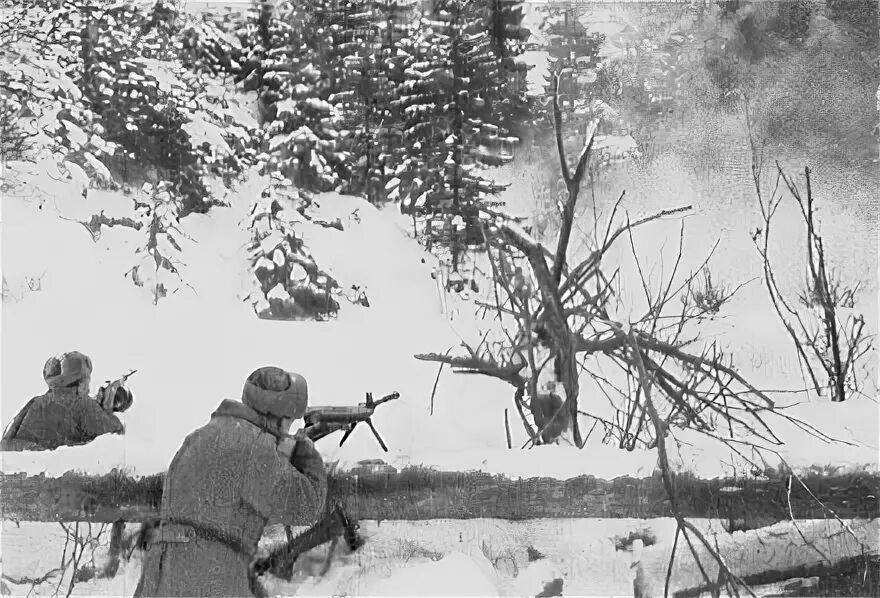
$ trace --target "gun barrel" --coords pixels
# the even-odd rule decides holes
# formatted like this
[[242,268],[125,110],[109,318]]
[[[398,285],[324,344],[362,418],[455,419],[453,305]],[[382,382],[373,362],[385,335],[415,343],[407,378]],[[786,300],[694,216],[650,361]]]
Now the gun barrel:
[[308,421],[347,424],[362,421],[369,417],[373,414],[373,409],[364,407],[317,407],[309,409],[304,416]]
[[386,402],[396,399],[400,396],[398,392],[394,392],[378,400],[374,401],[373,405],[374,407]]

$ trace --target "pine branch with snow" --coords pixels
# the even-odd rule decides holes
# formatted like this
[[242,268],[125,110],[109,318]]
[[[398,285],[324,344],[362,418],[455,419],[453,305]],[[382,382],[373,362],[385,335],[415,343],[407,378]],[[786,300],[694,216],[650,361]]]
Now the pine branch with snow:
[[[392,106],[399,116],[403,132],[404,146],[389,155],[386,165],[388,198],[400,201],[402,211],[413,215],[414,228],[421,218],[428,248],[449,248],[453,271],[457,271],[463,254],[471,247],[481,251],[484,245],[479,207],[486,199],[506,188],[483,177],[480,171],[487,167],[504,165],[512,160],[512,150],[518,140],[507,128],[513,119],[523,115],[499,110],[500,106],[525,105],[524,87],[508,84],[515,79],[504,64],[516,49],[504,42],[506,35],[490,28],[514,26],[518,17],[492,13],[489,7],[469,0],[450,0],[435,5],[431,14],[421,19],[414,34],[401,42],[407,56],[402,72],[409,78],[400,85]],[[501,34],[501,44],[494,39]]]
[[251,233],[251,241],[247,247],[252,289],[244,299],[252,305],[258,317],[272,319],[326,319],[334,317],[339,309],[340,286],[336,280],[320,268],[303,243],[302,236],[296,232],[296,226],[310,219],[306,212],[311,201],[307,194],[296,190],[289,179],[273,177],[272,183],[252,205],[247,225]]
[[183,285],[190,286],[184,280],[179,268],[186,265],[180,260],[182,251],[181,240],[193,240],[180,228],[180,215],[183,201],[175,192],[175,184],[168,181],[160,181],[155,187],[147,182],[142,189],[151,196],[145,203],[136,202],[137,209],[145,226],[147,237],[143,245],[135,251],[138,261],[126,274],[136,286],[150,288],[154,306],[170,293],[176,293]]
[[306,3],[282,2],[276,5],[264,3],[254,4],[241,27],[236,32],[243,49],[242,70],[236,78],[246,90],[257,91],[261,124],[270,142],[261,160],[261,171],[265,174],[275,173],[283,177],[288,177],[304,189],[325,191],[337,188],[348,178],[348,156],[339,139],[345,134],[337,108],[327,100],[337,91],[334,82],[333,66],[329,61],[333,41],[328,19],[328,12],[322,0]]

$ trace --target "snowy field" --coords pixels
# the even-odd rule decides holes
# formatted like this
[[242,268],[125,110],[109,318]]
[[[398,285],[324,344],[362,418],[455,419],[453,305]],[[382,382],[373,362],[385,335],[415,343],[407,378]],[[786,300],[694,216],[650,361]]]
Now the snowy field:
[[[480,331],[467,317],[467,304],[441,297],[429,271],[434,264],[406,234],[407,223],[391,209],[380,211],[355,198],[322,195],[317,213],[327,220],[342,218],[345,232],[304,224],[302,230],[317,261],[344,284],[366,286],[371,308],[343,304],[338,321],[322,323],[260,321],[242,301],[245,202],[265,183],[254,176],[241,188],[233,207],[188,217],[182,225],[198,242],[184,245],[186,287],[152,307],[148,295],[124,278],[137,238],[130,230],[108,229],[96,244],[79,224],[58,218],[83,218],[102,209],[124,212],[118,196],[93,189],[87,201],[63,184],[53,188],[34,179],[35,196],[3,201],[3,246],[30,248],[5,257],[3,275],[19,286],[3,307],[3,420],[7,420],[30,396],[42,391],[41,366],[47,355],[75,347],[91,355],[96,368],[92,386],[136,367],[139,371],[131,383],[137,401],[123,416],[128,431],[124,437],[103,437],[86,446],[41,453],[4,453],[3,471],[59,475],[70,468],[100,474],[120,465],[139,475],[163,471],[185,435],[205,422],[222,397],[236,397],[245,376],[255,367],[271,362],[306,374],[315,404],[355,404],[366,392],[400,391],[402,399],[385,405],[375,421],[392,452],[384,455],[367,430],[359,430],[340,450],[332,436],[318,444],[327,459],[350,465],[363,458],[381,457],[398,466],[413,463],[451,470],[477,469],[516,476],[649,475],[657,462],[653,452],[623,452],[591,438],[584,452],[565,446],[540,447],[529,451],[507,451],[502,422],[503,409],[510,406],[509,388],[500,383],[445,372],[440,379],[430,415],[430,394],[437,366],[412,360],[412,353],[443,350]],[[649,526],[659,540],[641,554],[641,570],[655,596],[661,593],[675,526],[673,520],[588,520],[509,522],[492,520],[362,523],[369,544],[356,555],[339,555],[325,578],[313,575],[322,565],[321,551],[302,559],[292,583],[270,582],[274,595],[536,595],[548,581],[561,577],[566,595],[632,595],[634,554],[614,550],[611,537]],[[785,429],[783,453],[793,465],[831,464],[876,466],[877,403],[853,400],[844,407],[817,401],[793,407],[810,422],[861,446],[827,445]],[[718,532],[718,540],[733,569],[742,575],[771,568],[774,563],[814,563],[823,558],[787,523],[730,537],[708,522],[696,524]],[[58,524],[3,522],[3,574],[9,578],[39,577],[58,566],[65,541]],[[737,304],[738,314],[752,314],[718,330],[744,347],[746,370],[786,384],[794,377],[761,367],[758,357],[770,355],[785,363],[785,340],[758,333],[773,320],[757,319],[747,304]],[[858,542],[833,521],[808,521],[798,525],[832,559],[877,551],[878,521],[851,523]],[[729,472],[730,454],[698,438],[675,453],[675,466],[709,477]],[[73,595],[131,596],[140,573],[137,557],[113,578],[77,583]],[[681,547],[676,554],[674,588],[699,584],[699,572]],[[37,588],[36,595],[50,595],[60,580],[55,575]],[[41,281],[36,291],[21,288],[28,277]],[[547,557],[529,563],[529,546]],[[29,584],[12,585],[13,594],[28,594]],[[652,235],[666,234],[671,227],[664,223]],[[514,427],[514,443],[523,443],[523,434]],[[742,341],[749,337],[761,339],[759,346]],[[280,539],[277,529],[264,542]],[[96,565],[104,558],[98,547]]]
[[[534,596],[555,579],[562,579],[564,596],[616,596],[632,594],[632,580],[640,566],[649,595],[662,595],[675,526],[674,520],[594,519],[566,520],[561,519],[518,522],[485,519],[479,520],[383,521],[380,526],[370,520],[361,523],[368,544],[354,554],[335,553],[328,573],[319,575],[327,551],[325,546],[300,557],[290,583],[271,578],[265,585],[272,596],[352,596]],[[850,522],[851,535],[836,522],[826,520],[802,521],[797,525],[806,538],[818,539],[813,548],[805,546],[799,532],[788,522],[760,530],[727,535],[714,520],[695,520],[696,525],[718,546],[730,565],[741,576],[796,563],[813,564],[823,560],[818,551],[838,558],[878,553],[879,520]],[[6,581],[41,577],[58,566],[66,535],[56,523],[3,523],[3,574]],[[72,596],[132,596],[139,574],[139,555],[122,565],[114,578],[76,583]],[[688,550],[678,547],[671,583],[672,590],[698,586],[702,579]],[[658,541],[640,551],[615,550],[613,538],[647,527]],[[49,595],[58,583],[68,588],[69,580],[56,574],[37,586],[32,595]],[[97,548],[93,554],[88,550],[83,562],[102,567],[106,557],[106,546]],[[263,547],[283,539],[283,530],[277,528],[264,537]],[[10,584],[14,595],[26,595],[31,585]],[[708,558],[702,559],[711,577],[718,571]]]
[[[44,453],[2,454],[3,471],[58,475],[72,468],[98,474],[120,466],[139,475],[163,471],[186,434],[206,422],[222,398],[238,398],[245,377],[258,366],[273,364],[302,373],[308,379],[312,405],[354,405],[370,390],[378,396],[397,390],[402,399],[383,406],[374,421],[391,451],[385,455],[365,427],[339,449],[334,435],[318,444],[327,459],[346,465],[368,458],[383,458],[397,466],[415,464],[451,470],[478,469],[515,476],[650,475],[657,462],[653,452],[619,450],[592,436],[582,452],[567,446],[546,446],[527,451],[507,451],[503,421],[504,409],[512,407],[512,389],[502,382],[443,370],[431,398],[438,365],[414,360],[413,353],[444,352],[464,340],[477,345],[487,325],[474,315],[474,306],[446,293],[431,275],[438,262],[411,239],[409,221],[392,206],[380,211],[361,199],[333,194],[319,196],[313,215],[329,221],[340,218],[344,231],[303,222],[297,225],[317,263],[348,289],[355,284],[366,291],[371,308],[342,302],[339,318],[331,323],[259,321],[243,298],[248,291],[246,213],[268,181],[252,173],[227,199],[232,206],[186,217],[180,225],[195,241],[181,241],[185,285],[153,307],[148,291],[135,287],[124,274],[136,263],[135,249],[143,243],[144,232],[106,227],[97,243],[77,221],[103,211],[107,217],[132,216],[132,200],[145,198],[136,185],[131,196],[92,188],[83,199],[82,181],[66,180],[49,158],[35,164],[12,163],[3,171],[2,236],[4,286],[0,417],[5,425],[30,398],[45,391],[40,369],[49,356],[75,349],[90,355],[95,365],[91,389],[134,368],[134,406],[122,415],[126,436],[101,437],[90,445]],[[648,164],[597,177],[595,195],[583,193],[571,246],[581,256],[588,250],[594,210],[604,219],[622,188],[628,196],[622,207],[633,217],[690,204],[680,273],[698,268],[716,241],[720,243],[709,265],[728,287],[749,281],[726,307],[724,316],[706,325],[702,339],[718,342],[733,354],[738,371],[762,388],[788,390],[804,387],[792,345],[770,306],[750,234],[760,219],[746,170],[708,180],[689,170],[672,147]],[[877,353],[862,373],[869,382],[864,395],[836,405],[814,395],[770,393],[788,412],[844,443],[824,443],[785,423],[774,425],[785,444],[779,450],[792,466],[829,465],[877,467],[880,416],[876,399]],[[843,175],[816,167],[814,185],[832,267],[850,281],[863,281],[855,310],[865,314],[868,331],[878,332],[877,215],[869,209],[873,195]],[[640,228],[633,238],[643,267],[654,286],[674,262],[681,219],[671,218]],[[793,212],[782,208],[771,253],[780,265],[777,275],[784,289],[795,291],[803,278],[803,234]],[[672,465],[708,478],[729,473],[735,464],[729,450],[684,431]],[[499,198],[512,213],[532,214],[536,207],[532,184],[541,167],[522,156],[495,174],[511,185]],[[643,314],[642,286],[627,242],[609,255],[609,272],[619,266],[626,312],[614,314],[621,322]],[[582,377],[581,407],[597,415],[612,418],[611,408],[591,380]],[[253,94],[229,93],[228,117],[253,124]],[[594,10],[591,23],[613,38],[624,16],[608,7]],[[202,114],[187,128],[196,138],[219,144],[220,130]],[[546,53],[528,52],[530,88],[540,86],[546,66]],[[540,11],[528,5],[527,25],[540,23]],[[525,431],[513,425],[513,446],[525,443]],[[157,63],[156,75],[171,79],[169,69]],[[34,66],[33,77],[52,77]],[[765,455],[774,468],[779,457]]]
[[[318,445],[328,458],[346,464],[379,456],[398,466],[411,463],[453,470],[478,469],[517,476],[650,475],[657,460],[652,452],[626,452],[602,444],[596,434],[581,453],[568,446],[547,446],[524,452],[506,450],[502,410],[512,405],[509,385],[481,377],[455,375],[445,368],[430,401],[437,365],[413,360],[413,353],[443,352],[465,340],[477,343],[483,331],[471,305],[443,294],[429,274],[436,263],[407,234],[406,223],[393,206],[381,211],[354,197],[321,195],[315,214],[329,221],[340,217],[346,231],[303,223],[300,228],[314,257],[344,288],[357,284],[366,290],[371,308],[343,303],[338,320],[326,323],[262,321],[242,299],[246,290],[244,221],[249,202],[267,182],[254,175],[241,186],[229,207],[187,217],[181,225],[197,242],[184,241],[182,275],[188,284],[153,307],[148,291],[135,287],[123,274],[133,265],[140,234],[128,229],[108,228],[96,243],[78,222],[104,209],[107,216],[128,215],[132,199],[94,188],[84,200],[73,183],[48,180],[49,165],[10,166],[21,189],[3,202],[3,274],[10,291],[3,304],[2,419],[7,422],[29,398],[44,391],[41,368],[48,356],[76,348],[93,357],[93,388],[134,368],[139,371],[130,381],[136,402],[122,417],[127,429],[125,437],[102,437],[90,445],[44,453],[3,454],[3,471],[57,475],[72,468],[100,474],[120,465],[139,475],[163,471],[186,434],[204,423],[222,398],[238,397],[244,379],[254,368],[272,363],[306,375],[313,404],[354,405],[369,391],[379,395],[398,390],[402,398],[382,407],[374,421],[392,452],[383,454],[368,430],[358,430],[340,450],[332,436]],[[854,445],[822,443],[789,425],[777,425],[785,444],[780,451],[793,466],[836,464],[855,466],[877,463],[878,411],[875,397],[854,398],[841,405],[780,394],[780,404],[797,403],[787,411]],[[802,385],[794,354],[758,283],[751,283],[730,303],[730,317],[710,324],[706,334],[732,348],[742,373],[769,388],[798,388]],[[673,181],[659,175],[653,205],[638,205],[633,214],[692,201],[699,212],[686,219],[689,235],[681,270],[697,267],[719,233],[722,242],[712,263],[731,282],[756,276],[756,256],[746,253],[748,238],[744,230],[706,229],[725,207],[700,206],[699,196],[673,196]],[[831,243],[849,234],[852,246],[836,244],[849,261],[847,271],[867,281],[861,304],[871,330],[876,330],[876,278],[863,268],[876,264],[863,248],[872,230],[849,211],[832,214]],[[674,455],[675,466],[708,477],[729,473],[730,451],[683,432],[681,455]],[[650,247],[663,246],[658,259],[671,263],[679,222],[671,219],[646,228],[635,240],[646,256]],[[529,194],[523,183],[515,179],[505,197],[515,209]],[[604,400],[593,400],[586,380],[583,406],[602,415]],[[638,276],[621,253],[622,276]],[[525,443],[525,432],[513,425],[514,446]],[[797,233],[779,230],[783,243],[798,242]],[[798,280],[798,270],[793,267],[789,279]]]
[[[101,437],[89,445],[46,452],[0,454],[3,472],[58,476],[72,469],[99,475],[120,467],[138,476],[164,471],[186,435],[205,423],[223,398],[237,398],[248,373],[269,363],[301,373],[308,379],[312,405],[355,405],[368,390],[379,396],[397,390],[401,398],[382,407],[373,420],[391,451],[384,454],[365,427],[340,448],[337,434],[317,444],[326,459],[347,467],[363,459],[381,458],[398,467],[413,464],[453,471],[479,470],[516,477],[649,476],[657,465],[654,451],[622,451],[591,436],[582,452],[566,445],[507,450],[503,410],[513,406],[510,386],[478,376],[459,376],[444,368],[433,391],[438,365],[414,360],[413,353],[444,352],[464,340],[475,345],[486,330],[471,304],[445,292],[432,274],[439,265],[411,239],[409,221],[392,206],[379,210],[361,199],[333,194],[319,195],[311,214],[326,221],[341,220],[344,231],[303,222],[296,226],[319,265],[348,289],[355,285],[366,291],[370,308],[343,302],[338,319],[330,322],[259,321],[244,298],[250,288],[246,268],[247,210],[269,181],[251,172],[227,199],[232,206],[186,217],[180,225],[195,241],[181,241],[185,285],[153,306],[149,291],[135,287],[127,276],[145,234],[124,228],[106,228],[96,242],[77,221],[102,212],[109,217],[131,217],[133,200],[146,198],[136,184],[131,195],[91,188],[84,199],[82,180],[66,180],[49,158],[34,163],[3,165],[2,244],[3,299],[0,392],[0,417],[5,425],[30,398],[45,391],[41,369],[48,356],[75,349],[90,355],[94,364],[92,389],[133,369],[134,406],[122,415],[127,434]],[[291,582],[269,581],[271,595],[535,596],[553,579],[562,579],[564,596],[631,596],[635,575],[643,576],[650,595],[661,596],[675,530],[674,520],[595,519],[514,521],[484,520],[361,521],[367,544],[356,554],[337,554],[327,575],[318,576],[327,547],[301,557]],[[702,334],[732,352],[738,370],[786,407],[786,412],[844,442],[825,444],[789,424],[770,422],[785,443],[778,451],[795,469],[836,464],[846,469],[877,468],[880,419],[874,386],[843,404],[786,391],[804,386],[794,351],[769,304],[750,235],[760,219],[743,161],[710,180],[690,169],[674,149],[645,162],[596,178],[597,197],[583,193],[571,246],[582,255],[589,250],[593,210],[605,217],[622,188],[627,191],[626,209],[632,218],[690,204],[681,272],[697,269],[717,239],[711,270],[730,286],[751,280]],[[738,575],[880,552],[880,522],[809,520],[727,535],[717,521],[695,520]],[[821,165],[814,170],[819,216],[834,269],[863,287],[854,309],[865,314],[869,332],[878,332],[877,218],[869,202],[874,192]],[[59,524],[3,521],[0,530],[3,580],[13,595],[47,596],[70,587],[70,572],[52,574],[68,547]],[[684,430],[670,443],[672,466],[709,478],[743,471],[744,463],[718,444]],[[675,260],[680,220],[669,218],[639,229],[632,242],[654,286]],[[772,251],[783,288],[791,291],[804,281],[803,234],[795,213],[781,210]],[[495,174],[510,186],[499,199],[512,212],[531,216],[536,209],[533,184],[540,168],[524,156]],[[609,255],[609,272],[619,266],[626,312],[612,314],[622,322],[642,315],[642,289],[627,242]],[[72,585],[75,596],[132,596],[140,573],[139,554],[111,579],[84,579]],[[626,22],[612,9],[594,12],[592,28],[609,36],[602,57],[614,56]],[[702,577],[691,554],[680,544],[673,569],[672,589],[698,586]],[[648,527],[657,542],[639,551],[615,550],[613,538]],[[612,410],[591,381],[583,379],[581,407],[608,418]],[[540,92],[547,66],[546,52],[530,51],[523,58],[535,67],[528,75],[530,92]],[[253,95],[230,93],[232,121],[253,120]],[[212,145],[226,144],[203,114],[186,130]],[[98,568],[106,561],[107,530],[85,559]],[[187,10],[217,9],[235,2],[193,2]],[[877,379],[876,355],[863,374],[869,382]],[[541,20],[536,3],[528,3],[529,25]],[[264,547],[284,537],[274,528],[262,539]],[[513,446],[525,443],[524,430],[513,425]],[[712,121],[720,136],[736,124]],[[700,560],[714,579],[717,567],[706,557]],[[780,458],[767,451],[768,466],[778,467]],[[803,165],[780,156],[795,172]]]

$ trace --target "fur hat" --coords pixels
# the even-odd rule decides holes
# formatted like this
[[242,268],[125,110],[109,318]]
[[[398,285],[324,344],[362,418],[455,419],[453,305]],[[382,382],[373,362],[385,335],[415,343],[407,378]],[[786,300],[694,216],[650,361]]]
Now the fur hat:
[[261,414],[274,417],[282,417],[296,419],[302,418],[308,405],[308,392],[306,380],[299,374],[287,372],[280,368],[272,366],[266,366],[257,369],[249,376],[245,383],[242,396],[242,402]]
[[92,363],[89,357],[77,351],[73,351],[49,358],[44,366],[43,373],[44,380],[50,388],[58,388],[72,386],[85,379],[89,379],[92,371]]

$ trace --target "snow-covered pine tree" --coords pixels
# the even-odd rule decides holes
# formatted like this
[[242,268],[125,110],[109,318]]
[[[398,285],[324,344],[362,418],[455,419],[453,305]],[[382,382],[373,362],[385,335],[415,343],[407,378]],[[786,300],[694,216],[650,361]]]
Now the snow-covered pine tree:
[[291,181],[276,174],[271,177],[271,183],[252,204],[247,225],[252,235],[248,248],[253,279],[246,299],[260,318],[293,320],[302,319],[323,320],[334,316],[338,312],[341,293],[338,283],[318,266],[305,247],[301,235],[296,232],[295,225],[309,219],[305,212],[311,201],[307,193],[294,189]]
[[242,47],[241,52],[240,69],[235,78],[235,83],[241,83],[245,91],[256,91],[260,94],[263,90],[263,80],[264,62],[268,57],[268,53],[274,46],[282,41],[273,36],[273,29],[281,26],[274,22],[275,18],[275,4],[269,0],[252,0],[244,19],[232,31]]
[[[564,120],[570,118],[577,108],[579,103],[587,94],[587,88],[591,82],[595,80],[595,70],[599,63],[598,53],[606,36],[599,33],[590,33],[579,19],[584,9],[570,2],[548,8],[549,13],[542,26],[549,41],[548,51],[549,71],[545,76],[547,97],[551,96],[554,77],[557,73],[560,78],[560,104]],[[548,130],[552,130],[552,115],[548,105],[542,119],[546,125],[551,125]],[[582,135],[582,128],[576,132]]]
[[452,46],[453,100],[449,107],[453,111],[451,135],[446,141],[451,153],[444,162],[445,185],[452,193],[451,219],[448,223],[451,246],[452,271],[457,273],[461,253],[467,245],[483,243],[480,221],[479,203],[485,196],[504,189],[480,177],[476,170],[479,163],[498,166],[510,159],[496,151],[498,135],[507,132],[494,123],[501,120],[494,110],[495,103],[503,94],[497,92],[505,83],[501,57],[493,46],[487,23],[485,5],[459,0],[441,0],[434,8],[454,23],[454,33]]
[[[486,4],[472,0],[440,0],[433,5],[432,18],[423,21],[431,36],[425,41],[434,41],[434,53],[440,46],[439,67],[425,61],[412,64],[407,71],[418,75],[417,66],[432,68],[435,102],[430,136],[422,135],[421,164],[427,185],[411,186],[419,193],[413,207],[417,214],[427,215],[426,232],[429,246],[438,241],[450,248],[452,270],[456,273],[463,253],[469,246],[483,247],[483,238],[480,223],[480,202],[505,188],[480,175],[481,167],[502,165],[513,159],[510,150],[516,141],[504,125],[506,115],[497,106],[510,105],[513,97],[525,102],[524,90],[509,87],[499,46],[490,34],[491,12]],[[410,130],[423,125],[416,123]]]
[[[452,22],[428,17],[423,12],[411,34],[398,40],[397,50],[404,59],[396,66],[402,70],[403,79],[394,90],[394,98],[390,103],[392,112],[401,132],[400,143],[388,152],[386,166],[388,199],[400,202],[401,212],[412,215],[414,229],[418,228],[419,216],[438,214],[445,205],[440,203],[443,186],[441,165],[448,155],[445,143],[451,129],[451,111],[447,108],[453,100],[451,60]],[[430,251],[436,239],[430,216],[425,223],[425,245]]]
[[245,63],[239,76],[246,90],[258,90],[260,112],[268,140],[263,172],[275,172],[289,178],[302,188],[322,191],[337,188],[347,177],[347,156],[340,146],[337,110],[327,101],[333,91],[332,66],[328,61],[332,48],[331,32],[326,22],[328,0],[309,0],[305,1],[261,2],[252,9],[238,35],[244,48]]
[[170,72],[176,57],[172,51],[178,13],[174,6],[159,1],[148,12],[131,3],[110,3],[99,0],[71,0],[60,4],[24,3],[2,18],[4,23],[15,23],[13,28],[0,27],[2,35],[12,31],[27,31],[26,42],[39,56],[56,62],[62,67],[55,87],[50,92],[58,102],[50,111],[57,115],[57,123],[46,127],[45,131],[52,135],[71,175],[90,181],[114,186],[111,172],[128,177],[128,166],[137,165],[136,176],[141,177],[153,169],[155,178],[169,181],[182,201],[181,215],[194,211],[206,211],[213,201],[202,180],[203,172],[200,156],[183,127],[197,106],[187,88],[173,86],[156,74],[157,58],[167,58]]
[[501,59],[501,64],[508,86],[513,93],[508,94],[498,105],[493,106],[493,110],[500,113],[504,121],[504,125],[521,139],[531,125],[531,107],[526,97],[528,65],[516,59],[524,52],[524,45],[531,35],[530,30],[523,25],[524,15],[521,0],[489,0],[487,28],[496,54]]
[[376,131],[382,123],[385,109],[387,86],[381,71],[380,30],[380,15],[375,0],[340,0],[327,15],[333,39],[333,47],[331,55],[336,91],[329,99],[342,117],[341,128],[341,143],[349,158],[351,165],[350,178],[343,187],[346,192],[354,194],[365,194],[371,203],[378,203],[381,180],[381,173],[378,169],[378,147]]
[[[111,22],[94,40],[95,59],[84,64],[84,92],[95,112],[101,117],[107,139],[124,147],[126,152],[123,157],[124,169],[130,164],[149,164],[157,169],[159,178],[171,182],[174,193],[182,199],[181,214],[206,211],[210,205],[210,193],[203,181],[204,172],[199,155],[184,127],[198,106],[188,89],[158,80],[147,60],[156,58],[169,59],[165,53],[170,45],[168,25],[161,26],[151,17],[145,17],[140,27],[121,27]],[[116,32],[120,29],[133,32],[135,39],[129,40]]]
[[415,18],[418,0],[377,0],[376,8],[380,16],[377,21],[380,31],[380,58],[378,66],[379,78],[382,83],[378,93],[378,110],[379,124],[375,131],[376,141],[379,147],[377,168],[378,182],[378,194],[384,199],[388,197],[387,189],[389,181],[394,177],[394,171],[402,154],[405,114],[402,106],[399,102],[395,103],[404,84],[408,79],[405,70],[412,56],[411,52],[413,47],[409,42],[416,31]]
[[[549,42],[547,47],[549,68],[545,76],[545,99],[553,96],[556,77],[559,77],[559,101],[563,141],[569,157],[577,156],[583,146],[585,133],[591,121],[605,119],[604,104],[599,105],[593,101],[593,90],[596,86],[596,70],[599,65],[598,54],[605,37],[602,33],[591,33],[580,20],[585,9],[571,1],[560,1],[547,7],[547,16],[541,26]],[[557,159],[553,105],[549,100],[534,111],[535,133],[535,142],[551,162]],[[549,189],[555,189],[556,201],[566,201],[567,193],[565,184],[555,168],[547,172],[555,173],[546,182]],[[599,152],[591,154],[591,167],[597,163]],[[558,211],[554,207],[548,211],[552,219],[557,217]]]

